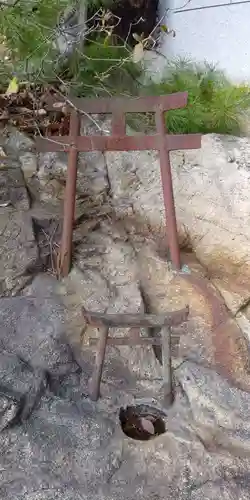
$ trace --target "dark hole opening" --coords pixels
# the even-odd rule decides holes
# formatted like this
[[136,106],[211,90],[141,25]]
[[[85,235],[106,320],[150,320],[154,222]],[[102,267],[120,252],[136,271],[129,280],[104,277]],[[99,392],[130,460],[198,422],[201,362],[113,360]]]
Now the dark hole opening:
[[133,439],[138,440],[145,441],[149,440],[166,432],[166,428],[164,420],[164,415],[161,411],[149,406],[145,405],[139,405],[137,406],[128,406],[125,408],[122,407],[119,414],[120,424],[123,431],[125,435]]

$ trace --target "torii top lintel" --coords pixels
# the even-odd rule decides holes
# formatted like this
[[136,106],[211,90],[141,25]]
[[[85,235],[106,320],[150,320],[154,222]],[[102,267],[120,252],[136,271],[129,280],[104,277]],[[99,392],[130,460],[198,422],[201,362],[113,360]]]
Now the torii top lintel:
[[[171,135],[159,129],[159,116],[170,110],[181,108],[187,106],[187,92],[174,93],[176,94],[157,96],[141,97],[81,98],[73,97],[66,100],[67,108],[84,115],[99,114],[112,114],[112,135],[67,136],[60,136],[53,140],[40,137],[36,138],[36,145],[39,152],[48,151],[48,141],[50,142],[49,149],[51,152],[62,151],[69,151],[72,147],[81,152],[94,151],[124,151],[159,150],[164,146],[165,150],[169,151],[185,149],[196,149],[201,147],[201,134]],[[151,135],[137,134],[134,136],[126,136],[126,122],[125,117],[126,113],[142,113],[145,112],[151,112],[156,114],[156,134]],[[59,110],[60,106],[65,108],[65,102],[58,96],[52,96],[46,101],[48,110]]]

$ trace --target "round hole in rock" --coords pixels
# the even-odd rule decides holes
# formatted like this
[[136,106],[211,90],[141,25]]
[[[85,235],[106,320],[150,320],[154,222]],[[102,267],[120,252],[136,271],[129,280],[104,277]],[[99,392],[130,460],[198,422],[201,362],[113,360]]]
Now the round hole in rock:
[[125,435],[133,439],[138,440],[145,441],[149,440],[166,432],[166,428],[164,420],[165,414],[157,409],[153,407],[146,405],[138,405],[136,406],[128,406],[125,408],[121,407],[119,414],[120,424],[123,431]]

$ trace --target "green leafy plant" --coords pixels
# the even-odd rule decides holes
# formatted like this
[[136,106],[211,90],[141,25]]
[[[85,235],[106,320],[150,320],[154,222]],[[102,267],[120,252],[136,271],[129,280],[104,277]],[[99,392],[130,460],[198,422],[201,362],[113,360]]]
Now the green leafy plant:
[[[183,91],[188,91],[188,107],[168,112],[166,120],[167,127],[170,133],[211,133],[240,134],[242,114],[250,106],[250,89],[246,86],[236,86],[229,82],[223,73],[209,64],[195,64],[189,61],[183,60],[168,63],[160,83],[149,79],[146,83],[142,78],[142,64],[135,61],[138,55],[125,43],[113,38],[112,21],[108,9],[114,0],[85,0],[88,7],[91,6],[90,12],[98,13],[97,21],[85,35],[84,45],[76,48],[69,58],[60,59],[56,50],[55,42],[58,32],[56,28],[65,11],[69,11],[80,2],[84,0],[20,0],[11,7],[0,6],[0,49],[5,44],[9,57],[3,57],[0,69],[0,88],[6,89],[11,78],[16,75],[19,81],[37,83],[60,85],[60,89],[63,93],[81,96],[134,95],[160,95]],[[143,128],[147,130],[155,126],[151,115],[134,115],[128,120],[135,129]],[[138,37],[138,46],[144,46],[144,40]]]
[[[140,67],[132,62],[131,57],[131,51],[125,46],[117,46],[105,43],[105,39],[100,38],[85,46],[84,53],[76,53],[74,58],[71,61],[70,66],[66,71],[66,78],[69,82],[71,92],[79,96],[86,96],[93,95],[97,96],[120,95],[132,95],[137,93],[139,84],[138,81],[141,71]],[[65,76],[63,74],[60,79],[64,80]],[[72,78],[68,77],[70,71]]]
[[2,6],[0,9],[0,34],[4,39],[10,53],[9,62],[4,64],[22,80],[35,78],[39,78],[40,75],[50,75],[52,71],[52,66],[55,60],[55,47],[54,43],[56,35],[55,27],[60,17],[63,13],[68,3],[68,0],[20,0],[12,6]]
[[206,133],[239,134],[242,120],[242,114],[250,105],[250,89],[246,86],[237,86],[232,84],[225,76],[223,72],[208,64],[196,64],[183,60],[179,60],[168,64],[164,76],[160,82],[148,81],[141,89],[141,94],[154,95],[161,95],[184,91],[188,91],[188,107],[167,112],[166,124],[170,133]]
[[5,86],[11,75],[15,74],[19,80],[35,83],[50,83],[54,82],[61,83],[69,92],[79,95],[96,95],[124,93],[135,93],[136,80],[140,73],[139,65],[133,64],[131,49],[123,42],[114,44],[112,33],[112,21],[107,10],[113,0],[86,0],[86,6],[91,8],[91,12],[97,13],[96,25],[90,27],[86,26],[85,42],[83,46],[76,46],[72,54],[67,58],[63,56],[59,57],[55,43],[58,32],[59,23],[65,11],[70,12],[77,4],[76,0],[44,0],[20,0],[12,6],[0,8],[0,34],[10,54],[10,58],[2,63],[0,73],[0,85]]
[[38,57],[42,57],[50,48],[53,35],[53,29],[60,16],[68,4],[68,0],[39,0],[39,2],[35,0],[21,0],[13,5],[0,8],[0,33],[6,38],[9,49],[21,59],[32,57],[34,53]]

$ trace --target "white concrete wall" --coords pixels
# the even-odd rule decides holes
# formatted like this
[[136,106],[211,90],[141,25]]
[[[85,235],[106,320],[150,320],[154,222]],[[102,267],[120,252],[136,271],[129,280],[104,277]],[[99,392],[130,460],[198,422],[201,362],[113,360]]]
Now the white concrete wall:
[[[205,61],[216,63],[220,69],[224,69],[230,78],[237,82],[246,81],[250,82],[250,3],[241,4],[229,6],[222,6],[201,10],[176,13],[174,9],[180,8],[187,3],[187,0],[161,0],[161,14],[166,8],[170,7],[170,15],[165,19],[165,23],[176,31],[176,38],[165,37],[161,50],[166,56],[173,57],[177,56],[186,57],[199,61]],[[184,8],[189,9],[197,7],[202,7],[225,3],[228,0],[190,0],[189,4]],[[159,64],[163,66],[163,61],[159,60]]]

